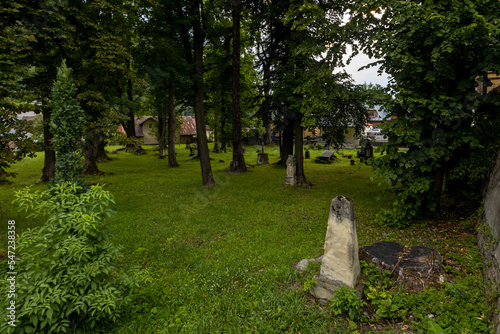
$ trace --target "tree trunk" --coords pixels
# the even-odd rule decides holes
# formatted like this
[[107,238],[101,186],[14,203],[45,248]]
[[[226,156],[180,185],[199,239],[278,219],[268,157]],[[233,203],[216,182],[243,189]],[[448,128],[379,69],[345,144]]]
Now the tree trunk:
[[303,161],[304,163],[303,150],[303,128],[301,125],[301,117],[299,117],[294,121],[295,135],[295,148],[296,170],[297,184],[301,184],[309,186],[312,184],[305,178],[304,168]]
[[[127,137],[130,141],[130,143],[125,147],[128,149],[134,149],[135,151],[135,147],[132,143],[133,139],[134,141],[136,137],[135,128],[135,116],[133,110],[129,111],[127,120],[124,128],[125,128],[126,133]],[[133,90],[132,81],[129,77],[129,79],[127,79],[127,87],[126,91],[127,95],[127,98],[132,104],[133,100]],[[130,61],[127,61],[127,67],[130,71]]]
[[168,128],[168,163],[169,167],[175,167],[179,166],[179,165],[176,159],[175,144],[176,127],[175,102],[175,87],[172,82],[169,86],[169,105]]
[[294,130],[292,121],[283,129],[282,134],[282,141],[280,149],[280,155],[281,159],[279,163],[280,164],[286,165],[286,162],[288,158],[288,155],[293,155],[293,138],[294,134],[293,130]]
[[433,197],[435,196],[434,200],[435,198],[436,207],[435,211],[430,211],[430,209],[426,208],[425,216],[430,217],[430,218],[435,217],[440,213],[441,207],[440,205],[443,188],[445,179],[445,174],[446,168],[443,166],[435,170],[434,175],[434,182],[433,187],[431,192],[432,192]]
[[135,117],[133,112],[131,110],[127,115],[127,119],[124,125],[124,129],[128,138],[135,138]]
[[233,159],[231,169],[232,172],[246,172],[247,170],[244,158],[241,136],[241,111],[240,100],[241,96],[240,87],[240,9],[238,0],[233,0],[232,5],[233,31],[233,53],[232,76],[232,109],[233,131]]
[[99,170],[97,164],[97,154],[100,140],[98,135],[93,130],[92,133],[88,133],[85,142],[85,152],[84,175],[94,175],[103,174]]
[[166,143],[166,128],[167,124],[166,119],[167,119],[166,106],[165,106],[162,101],[161,105],[160,110],[158,117],[159,142],[159,158],[161,159],[165,159],[166,157],[166,149],[165,151]]
[[98,145],[97,152],[97,162],[105,162],[110,161],[112,160],[107,154],[105,150],[106,142],[103,137],[103,134],[101,134],[102,140],[100,140]]
[[198,145],[198,155],[200,159],[202,178],[202,183],[204,186],[215,187],[215,183],[211,168],[206,130],[204,110],[204,93],[203,70],[203,53],[204,35],[203,35],[201,18],[202,4],[201,0],[194,1],[195,16],[196,20],[193,27],[194,67],[194,109],[196,120],[196,125]]
[[266,124],[265,127],[264,144],[267,145],[272,143],[272,135],[271,124],[270,122]]
[[45,109],[42,111],[43,121],[44,143],[44,150],[45,154],[44,163],[44,167],[42,171],[42,175],[39,181],[44,182],[48,181],[54,178],[55,172],[55,165],[56,159],[55,152],[53,149],[52,143],[53,135],[50,131],[50,125],[49,127],[50,119],[50,111]]
[[[222,117],[221,122],[220,132],[219,136],[220,140],[220,152],[218,153],[222,152],[227,153],[227,147],[226,149],[227,139],[227,133],[225,132],[226,118],[224,117]],[[222,99],[221,102],[222,110],[224,110],[224,99]]]

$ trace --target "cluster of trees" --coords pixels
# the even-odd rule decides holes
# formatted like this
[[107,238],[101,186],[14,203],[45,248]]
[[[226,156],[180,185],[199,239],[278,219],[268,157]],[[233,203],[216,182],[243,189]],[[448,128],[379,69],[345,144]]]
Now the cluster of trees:
[[[333,74],[334,69],[340,65],[347,41],[348,34],[342,26],[342,17],[347,8],[342,2],[312,1],[287,1],[271,2],[256,0],[241,1],[163,0],[119,1],[111,0],[89,1],[56,1],[42,0],[35,3],[28,1],[6,1],[0,10],[2,20],[0,46],[3,52],[0,61],[2,68],[2,109],[9,113],[5,118],[11,118],[22,108],[34,110],[44,116],[45,164],[41,180],[50,180],[54,177],[55,163],[50,119],[53,112],[50,102],[52,84],[56,76],[56,69],[64,59],[73,72],[77,89],[77,98],[85,115],[85,174],[99,173],[97,163],[105,145],[108,128],[122,123],[129,138],[135,138],[134,119],[146,107],[147,113],[159,117],[160,157],[166,157],[165,147],[169,148],[169,166],[176,167],[174,136],[176,100],[193,109],[197,122],[197,138],[203,185],[215,186],[211,170],[205,127],[207,123],[215,130],[217,146],[233,145],[232,171],[246,171],[242,145],[242,127],[248,124],[251,117],[267,129],[266,137],[270,138],[272,121],[283,134],[282,161],[293,152],[293,135],[300,139],[303,126],[314,126],[319,120],[327,118],[341,130],[354,124],[359,131],[367,120],[363,104],[348,76]],[[298,140],[296,150],[300,167],[302,149]],[[306,184],[303,168],[299,168],[298,177]]]
[[[499,71],[499,3],[484,0],[406,1],[385,0],[363,1],[288,0],[278,1],[250,0],[154,0],[126,1],[107,0],[75,1],[42,0],[38,2],[6,0],[0,9],[0,110],[3,119],[11,119],[21,109],[31,108],[44,115],[45,165],[42,180],[54,178],[55,157],[52,145],[50,89],[62,60],[73,70],[78,99],[85,116],[85,173],[99,173],[96,162],[105,144],[107,128],[112,124],[122,124],[129,138],[135,138],[134,119],[145,105],[159,121],[160,156],[165,158],[168,145],[168,166],[176,167],[174,139],[176,100],[194,110],[203,185],[214,186],[205,131],[206,123],[215,131],[216,150],[232,141],[233,151],[232,171],[246,170],[241,141],[241,130],[250,118],[257,119],[266,130],[266,139],[271,137],[271,122],[281,134],[281,162],[294,152],[294,135],[298,183],[309,184],[303,169],[302,130],[320,123],[331,125],[324,138],[333,145],[342,145],[345,128],[354,126],[358,134],[367,122],[365,104],[374,97],[370,90],[353,84],[349,76],[334,70],[341,66],[348,46],[380,59],[381,69],[392,75],[386,108],[396,119],[385,128],[391,139],[384,157],[373,162],[380,174],[388,179],[400,196],[398,205],[386,217],[401,224],[421,215],[438,210],[440,197],[445,186],[452,188],[464,180],[471,184],[484,179],[499,144],[494,136],[498,123],[496,108],[498,95],[477,93],[476,88],[488,71]],[[23,129],[19,128],[17,137],[22,138]],[[343,21],[348,12],[351,21]],[[9,163],[0,167],[4,172]]]
[[386,124],[385,130],[391,139],[386,149],[387,155],[372,161],[378,173],[391,184],[398,197],[393,208],[380,214],[380,218],[387,223],[402,227],[419,217],[435,215],[439,210],[443,192],[456,196],[460,196],[471,204],[480,200],[490,171],[500,150],[500,89],[493,89],[487,94],[486,88],[493,86],[486,73],[500,74],[500,1],[473,0],[407,1],[377,0],[367,2],[365,6],[355,8],[351,22],[353,28],[362,26],[365,38],[360,40],[359,46],[369,54],[380,59],[381,69],[391,75],[390,92],[394,98],[390,100],[387,107],[394,119]]

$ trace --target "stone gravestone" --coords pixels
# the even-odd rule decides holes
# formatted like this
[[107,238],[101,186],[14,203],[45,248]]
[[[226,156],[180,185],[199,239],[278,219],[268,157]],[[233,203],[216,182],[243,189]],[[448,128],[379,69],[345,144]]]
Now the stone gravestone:
[[326,150],[320,155],[320,156],[315,159],[315,162],[318,163],[324,163],[331,164],[334,159],[336,159],[336,157],[334,153],[334,151]]
[[190,152],[189,156],[196,156],[196,147],[190,147]]
[[324,253],[319,273],[315,277],[317,284],[310,289],[311,294],[320,299],[331,299],[337,289],[343,286],[354,288],[360,273],[360,267],[358,251],[358,244],[354,206],[354,200],[343,196],[336,196],[331,203],[327,230],[324,248]]
[[257,165],[262,165],[269,164],[269,162],[268,153],[259,153],[258,156],[257,161]]
[[366,159],[373,158],[373,148],[370,142],[368,141],[365,147],[365,157]]
[[295,185],[297,180],[296,179],[296,160],[293,155],[289,155],[287,160],[286,162],[287,170],[287,174],[285,179],[283,183],[286,185]]

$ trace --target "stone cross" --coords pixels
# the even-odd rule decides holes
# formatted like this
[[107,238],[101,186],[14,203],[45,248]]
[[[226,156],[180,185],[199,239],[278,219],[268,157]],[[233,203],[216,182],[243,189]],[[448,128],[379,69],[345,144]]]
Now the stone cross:
[[289,155],[287,161],[286,160],[287,170],[287,175],[283,183],[286,185],[295,185],[296,183],[296,160],[293,155]]
[[315,278],[318,283],[309,291],[316,297],[322,299],[331,299],[335,290],[339,289],[342,285],[347,287],[354,288],[360,273],[360,267],[358,249],[358,244],[354,206],[354,200],[343,196],[336,196],[331,203],[327,230],[324,248],[324,254],[320,270]]

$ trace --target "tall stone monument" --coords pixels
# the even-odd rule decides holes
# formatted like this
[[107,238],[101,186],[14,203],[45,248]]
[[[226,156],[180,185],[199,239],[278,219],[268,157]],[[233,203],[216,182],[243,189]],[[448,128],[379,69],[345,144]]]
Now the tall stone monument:
[[296,174],[296,160],[294,156],[290,155],[289,154],[287,161],[286,160],[287,171],[287,175],[283,183],[286,185],[294,185],[297,183]]
[[324,254],[319,272],[315,277],[317,284],[309,290],[314,296],[320,299],[332,299],[335,290],[339,289],[342,285],[347,287],[354,288],[360,273],[360,267],[358,249],[358,244],[354,206],[354,200],[343,196],[336,196],[331,203],[327,230],[324,248]]

